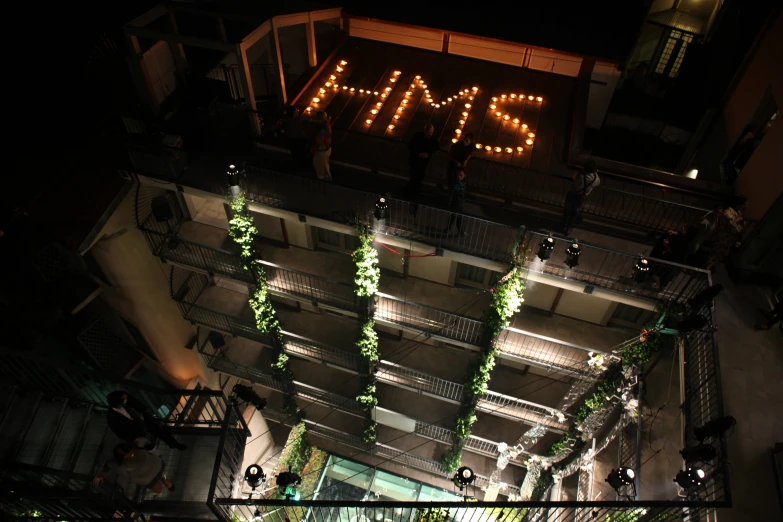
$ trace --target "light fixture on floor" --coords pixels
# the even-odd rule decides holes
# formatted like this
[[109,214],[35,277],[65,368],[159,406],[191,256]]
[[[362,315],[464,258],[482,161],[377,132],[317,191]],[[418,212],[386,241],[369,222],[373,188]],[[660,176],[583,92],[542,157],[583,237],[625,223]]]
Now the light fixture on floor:
[[227,180],[230,190],[231,197],[234,198],[238,196],[240,191],[239,186],[239,176],[240,170],[235,164],[230,164],[228,167],[226,174],[227,174]]
[[649,260],[644,257],[640,255],[635,261],[633,269],[633,280],[638,283],[643,283],[647,278],[649,276],[650,266]]
[[459,468],[456,473],[452,480],[455,485],[461,490],[462,490],[467,486],[473,483],[475,479],[475,475],[472,469],[468,467],[464,466]]
[[681,470],[676,476],[674,480],[679,486],[685,490],[689,490],[696,487],[701,486],[706,475],[706,473],[700,468],[689,467],[685,470]]
[[388,206],[386,199],[382,197],[376,202],[374,211],[374,215],[377,220],[381,221],[385,219]]
[[699,441],[703,441],[708,438],[712,437],[716,437],[733,427],[736,423],[736,419],[730,416],[727,416],[712,420],[700,427],[694,428],[694,434]]
[[256,464],[254,464],[247,467],[244,476],[245,480],[250,487],[254,490],[262,484],[266,479],[265,474],[260,466]]
[[622,487],[634,484],[635,475],[635,471],[630,468],[622,466],[616,469],[612,469],[605,482],[609,483],[612,488],[619,492]]
[[717,457],[717,452],[715,448],[707,444],[700,444],[692,446],[680,450],[680,453],[684,461],[689,464],[700,462],[709,462]]
[[540,243],[537,255],[541,261],[549,260],[553,252],[555,246],[555,242],[553,236],[549,236]]
[[260,510],[261,509],[257,507],[255,511],[254,512],[253,518],[254,522],[257,522],[263,519],[263,516]]
[[566,256],[565,263],[569,268],[573,268],[579,264],[579,258],[581,254],[581,249],[577,242],[573,242],[566,250]]

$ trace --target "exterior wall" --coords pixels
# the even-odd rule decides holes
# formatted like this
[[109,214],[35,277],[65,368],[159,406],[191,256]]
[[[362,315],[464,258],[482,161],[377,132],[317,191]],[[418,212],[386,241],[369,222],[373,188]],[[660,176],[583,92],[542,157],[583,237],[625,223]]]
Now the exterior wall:
[[387,269],[402,274],[404,269],[403,265],[400,261],[400,256],[389,251],[381,247],[375,247],[378,252],[379,266],[382,268]]
[[[779,112],[783,107],[783,50],[783,17],[779,16],[752,58],[742,77],[729,97],[723,110],[692,164],[695,168],[716,171],[728,152],[741,137],[744,130],[754,117],[766,92],[770,88]],[[783,177],[779,173],[783,157],[783,125],[779,117],[766,134],[735,182],[736,191],[748,197],[748,207],[745,213],[747,218],[758,220],[765,214],[783,189]]]
[[457,268],[458,264],[444,258],[436,257],[426,257],[424,258],[417,258],[409,259],[408,275],[447,285],[453,285],[456,278]]
[[285,220],[285,225],[290,245],[313,250],[314,246],[312,227],[297,221]]
[[283,233],[281,218],[279,218],[258,213],[253,213],[253,218],[255,226],[260,236],[284,243],[285,237]]
[[607,324],[617,306],[617,303],[587,294],[564,290],[559,302],[554,313],[598,324],[605,325]]
[[102,294],[110,305],[137,325],[160,362],[162,369],[180,384],[196,378],[204,378],[208,371],[202,364],[196,352],[184,348],[194,335],[194,329],[183,317],[175,302],[169,297],[169,286],[166,274],[167,267],[152,255],[143,235],[135,226],[134,217],[135,191],[131,191],[125,198],[100,232],[101,237],[117,233],[117,237],[96,242],[91,251],[112,287]]
[[524,297],[524,305],[547,311],[550,311],[559,290],[557,287],[547,285],[537,282],[528,280],[526,283],[526,287]]
[[604,119],[607,112],[615,89],[620,78],[620,73],[615,65],[610,63],[598,62],[595,65],[590,78],[589,96],[588,100],[585,125],[590,128],[600,128],[603,124]]
[[184,193],[183,197],[191,218],[195,222],[201,223],[223,229],[228,230],[229,226],[228,217],[223,202],[219,200],[203,198]]

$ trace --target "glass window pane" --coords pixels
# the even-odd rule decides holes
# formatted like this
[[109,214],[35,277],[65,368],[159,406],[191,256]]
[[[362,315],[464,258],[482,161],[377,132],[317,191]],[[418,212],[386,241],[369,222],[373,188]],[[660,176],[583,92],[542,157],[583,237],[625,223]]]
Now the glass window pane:
[[375,496],[374,500],[381,501],[415,501],[418,496],[420,483],[379,470],[377,470],[370,492]]
[[465,264],[459,264],[458,278],[478,283],[484,283],[486,275],[486,269]]
[[344,234],[345,244],[345,249],[354,252],[359,245],[359,238],[355,236]]
[[341,234],[337,232],[325,229],[319,228],[317,230],[317,235],[319,244],[324,244],[337,247],[342,247],[340,238]]

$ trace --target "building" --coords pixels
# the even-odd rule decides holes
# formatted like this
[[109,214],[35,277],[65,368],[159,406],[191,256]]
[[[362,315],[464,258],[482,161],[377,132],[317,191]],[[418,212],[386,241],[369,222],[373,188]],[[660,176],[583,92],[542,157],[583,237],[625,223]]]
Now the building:
[[[667,357],[677,345],[682,358],[675,385],[668,364],[650,364],[646,400],[665,405],[671,393],[679,393],[684,428],[662,435],[669,464],[646,476],[642,467],[648,455],[636,415],[641,397],[632,374],[622,378],[624,397],[599,399],[588,424],[576,412],[603,377],[601,369],[641,342],[639,330],[658,318],[656,306],[686,302],[712,285],[708,271],[649,259],[649,236],[704,215],[712,196],[679,191],[660,197],[660,189],[607,177],[584,208],[585,220],[572,238],[551,233],[569,185],[567,163],[552,160],[567,145],[569,104],[577,94],[583,67],[603,67],[608,75],[618,65],[563,52],[348,16],[335,9],[259,13],[259,25],[247,13],[215,15],[204,8],[157,7],[126,26],[136,81],[154,118],[141,111],[125,115],[127,158],[121,166],[126,180],[109,210],[73,248],[93,260],[111,286],[100,299],[133,327],[150,348],[142,363],[177,389],[149,395],[148,402],[189,440],[193,454],[165,453],[182,488],[154,499],[144,491],[117,498],[127,516],[249,518],[265,515],[274,503],[239,499],[254,493],[239,479],[249,463],[259,463],[269,477],[288,459],[298,430],[305,429],[316,446],[329,453],[315,488],[321,499],[336,501],[340,518],[371,493],[398,517],[414,514],[393,506],[403,501],[453,501],[456,495],[443,459],[456,442],[462,449],[461,463],[476,472],[476,497],[486,502],[549,499],[547,516],[578,517],[588,509],[611,515],[619,507],[593,500],[631,497],[649,517],[696,508],[670,479],[683,467],[677,450],[696,441],[692,429],[724,415],[714,332],[709,326],[661,338]],[[24,380],[10,373],[3,378],[17,386],[5,405],[3,423],[34,407],[30,421],[5,424],[11,483],[24,483],[37,473],[77,473],[80,509],[106,512],[83,481],[113,445],[101,422],[82,424],[94,439],[61,453],[78,457],[66,468],[58,459],[57,433],[83,411],[64,402],[53,433],[29,429],[52,412],[37,409],[41,396],[23,394]],[[437,122],[443,146],[471,131],[483,146],[471,161],[469,199],[460,234],[444,232],[453,215],[440,207],[431,188],[417,209],[397,194],[405,140],[425,122]],[[328,184],[292,174],[290,161],[273,136],[257,136],[269,114],[263,107],[278,98],[300,101],[303,108],[335,110],[335,183]],[[482,318],[493,300],[493,291],[513,266],[524,285],[525,307],[498,336],[487,392],[473,393],[464,379],[486,348]],[[380,270],[380,286],[371,303],[356,294],[351,254],[362,244],[356,218],[371,224]],[[714,438],[722,457],[706,464],[705,511],[728,505],[724,435]],[[229,231],[238,218],[257,232],[247,236],[260,251],[264,279],[249,269]],[[357,332],[369,314],[374,319],[380,359],[371,367],[356,350]],[[264,410],[237,408],[226,399],[236,382],[248,385],[267,401]],[[647,478],[614,490],[602,479],[620,464]],[[282,325],[280,338],[258,326],[270,317],[253,309],[268,301]],[[571,453],[554,486],[541,479],[551,459]],[[307,61],[285,68],[286,38],[303,49]],[[57,509],[24,496],[3,505],[5,509]],[[465,417],[466,396],[478,419],[464,437],[453,420]],[[366,409],[358,397],[372,375],[378,406]],[[430,187],[445,178],[445,153],[434,158]],[[64,364],[60,367],[108,386],[106,376]],[[488,517],[501,518],[490,506],[514,509],[514,504],[481,504]],[[105,408],[101,388],[91,385],[95,409]],[[580,443],[573,435],[577,421],[589,437]],[[335,34],[339,26],[347,38],[319,48]],[[661,421],[676,423],[678,414],[658,411]],[[710,307],[694,310],[714,326]],[[376,441],[368,443],[367,423],[377,427]],[[207,26],[218,34],[213,40],[200,35]],[[139,379],[121,385],[143,392]],[[247,206],[240,205],[233,187],[240,187]],[[449,78],[457,66],[466,78]],[[14,364],[30,360],[15,352]],[[327,516],[315,504],[312,516]]]

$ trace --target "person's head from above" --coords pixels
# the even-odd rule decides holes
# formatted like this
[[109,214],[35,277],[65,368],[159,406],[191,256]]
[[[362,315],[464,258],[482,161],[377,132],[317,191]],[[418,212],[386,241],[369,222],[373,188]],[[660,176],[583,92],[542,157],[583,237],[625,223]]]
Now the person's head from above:
[[466,176],[464,169],[461,169],[457,170],[457,179],[460,181],[464,181],[464,180]]
[[313,119],[314,122],[321,123],[326,123],[328,122],[328,118],[327,114],[323,111],[318,111],[315,115]]
[[470,133],[468,133],[463,136],[463,141],[465,145],[472,145],[474,142],[474,135]]
[[747,197],[739,195],[732,198],[730,203],[728,206],[736,211],[740,211],[744,210],[747,206]]
[[134,458],[137,450],[134,446],[127,442],[123,442],[114,447],[114,459],[119,463],[130,460]]
[[285,112],[286,116],[290,118],[294,118],[298,116],[300,111],[299,110],[296,106],[291,105],[287,107]]
[[427,138],[432,137],[434,133],[434,125],[430,124],[426,124],[424,128],[424,133]]
[[107,402],[111,408],[118,408],[122,407],[126,405],[128,398],[128,394],[124,391],[118,390],[110,393],[107,397]]
[[583,168],[584,172],[590,174],[597,174],[598,170],[596,162],[591,158],[589,158],[589,159],[585,161]]

